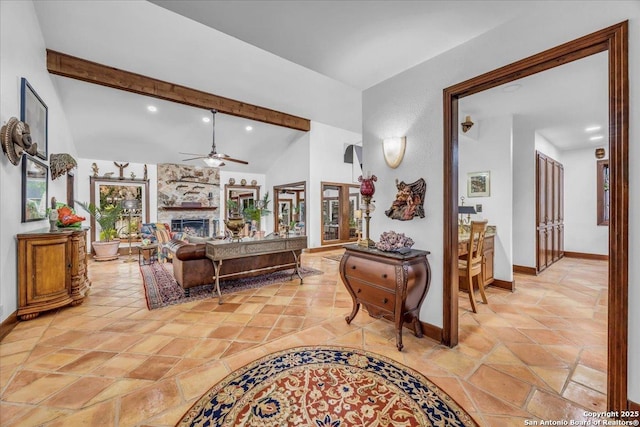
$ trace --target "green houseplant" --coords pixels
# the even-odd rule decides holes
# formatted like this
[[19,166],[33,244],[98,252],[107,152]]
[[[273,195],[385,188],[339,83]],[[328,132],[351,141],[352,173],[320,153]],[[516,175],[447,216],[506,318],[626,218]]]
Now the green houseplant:
[[116,225],[121,216],[123,211],[122,207],[118,204],[113,205],[111,204],[104,207],[99,207],[92,203],[88,203],[77,201],[75,202],[86,211],[100,226],[100,241],[92,242],[92,247],[96,253],[95,259],[99,261],[104,261],[118,258],[118,251],[120,242],[119,239],[115,239],[118,231]]

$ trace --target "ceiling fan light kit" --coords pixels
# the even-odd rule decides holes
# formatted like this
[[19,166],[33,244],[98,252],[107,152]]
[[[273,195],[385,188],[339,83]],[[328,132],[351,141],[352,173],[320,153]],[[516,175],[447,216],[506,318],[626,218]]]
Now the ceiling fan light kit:
[[243,160],[233,158],[227,155],[228,154],[218,153],[215,144],[215,117],[218,110],[212,109],[211,112],[213,116],[212,123],[212,147],[211,152],[207,155],[203,155],[191,153],[179,153],[181,154],[197,156],[191,158],[183,159],[183,161],[189,161],[198,159],[202,159],[208,167],[220,167],[225,166],[225,161],[229,161],[238,163],[248,165],[248,162]]

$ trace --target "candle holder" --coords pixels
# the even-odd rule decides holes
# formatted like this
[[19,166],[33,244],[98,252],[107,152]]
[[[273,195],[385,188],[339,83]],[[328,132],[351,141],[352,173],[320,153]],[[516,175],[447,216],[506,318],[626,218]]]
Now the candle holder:
[[365,247],[375,247],[375,243],[370,238],[370,214],[375,210],[375,206],[372,203],[372,197],[375,192],[374,182],[377,181],[377,177],[368,173],[366,177],[360,176],[357,181],[361,182],[360,191],[364,204],[364,216],[366,227],[366,231],[365,238],[360,240],[358,244]]

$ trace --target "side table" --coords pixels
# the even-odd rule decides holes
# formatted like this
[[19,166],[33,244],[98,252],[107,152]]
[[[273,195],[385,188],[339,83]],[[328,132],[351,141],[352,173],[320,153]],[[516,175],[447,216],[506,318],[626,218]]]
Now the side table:
[[139,265],[148,265],[152,264],[157,261],[158,251],[158,244],[151,244],[149,245],[144,245],[138,246],[139,254]]
[[340,275],[353,301],[353,308],[351,314],[346,317],[346,323],[350,323],[359,311],[360,304],[364,305],[371,317],[378,318],[385,318],[394,322],[396,331],[396,345],[398,350],[402,350],[402,328],[404,323],[410,323],[417,337],[422,338],[422,327],[419,320],[419,310],[428,290],[430,282],[430,267],[427,259],[428,251],[414,250],[404,254],[393,252],[385,252],[372,248],[363,247],[356,245],[347,245],[340,266]]

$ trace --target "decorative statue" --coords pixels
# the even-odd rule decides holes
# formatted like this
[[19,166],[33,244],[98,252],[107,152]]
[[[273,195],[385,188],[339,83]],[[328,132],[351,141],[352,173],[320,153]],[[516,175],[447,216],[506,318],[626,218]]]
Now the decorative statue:
[[95,177],[99,176],[99,169],[96,163],[94,162],[91,167],[93,172],[93,176]]
[[123,171],[124,173],[124,169],[129,165],[128,161],[127,163],[120,164],[116,162],[113,164],[119,168],[119,178],[122,179],[124,178]]
[[396,180],[397,191],[395,200],[392,204],[391,208],[384,212],[389,218],[403,221],[407,220],[411,220],[416,216],[423,218],[425,217],[423,205],[426,188],[426,184],[425,179],[421,178],[414,183],[408,184],[403,181],[399,182]]

